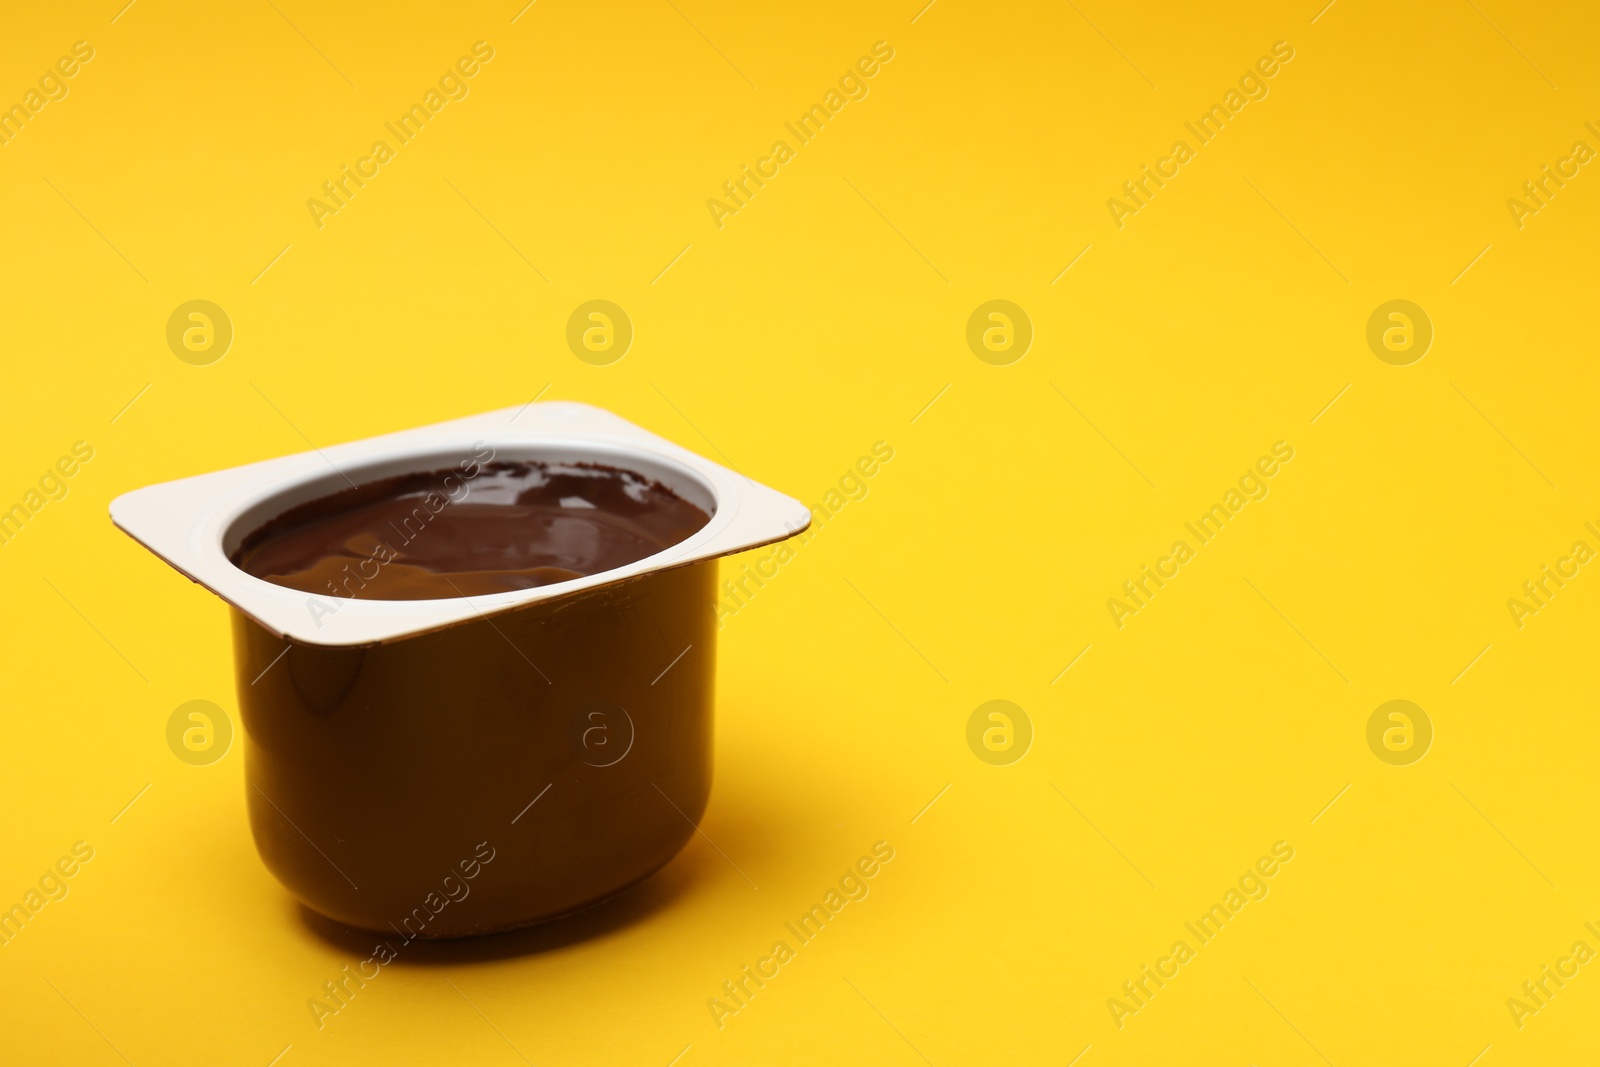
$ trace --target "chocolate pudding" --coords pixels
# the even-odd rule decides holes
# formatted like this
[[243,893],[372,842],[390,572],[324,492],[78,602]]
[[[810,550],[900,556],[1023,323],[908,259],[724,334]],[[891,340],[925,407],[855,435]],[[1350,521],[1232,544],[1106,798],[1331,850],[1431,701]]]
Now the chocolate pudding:
[[[265,867],[310,913],[373,934],[378,947],[341,981],[393,959],[411,940],[475,936],[551,920],[595,905],[652,875],[695,839],[711,794],[720,558],[796,535],[811,522],[806,506],[596,408],[558,401],[537,402],[134,490],[112,501],[112,519],[167,563],[228,602],[233,627],[239,746],[251,834]],[[565,944],[645,914],[699,877],[703,856],[669,886],[602,919],[468,953],[483,960]]]
[[294,507],[247,535],[231,559],[243,571],[274,584],[314,594],[369,600],[418,600],[487,595],[547,585],[622,567],[678,544],[705,526],[711,516],[659,483],[630,471],[597,464],[526,461],[499,461],[396,476],[344,490]]

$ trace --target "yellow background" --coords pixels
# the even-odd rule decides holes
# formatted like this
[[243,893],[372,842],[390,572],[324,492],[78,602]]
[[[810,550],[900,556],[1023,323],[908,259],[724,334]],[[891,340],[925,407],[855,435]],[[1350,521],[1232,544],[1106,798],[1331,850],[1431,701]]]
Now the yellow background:
[[[1592,9],[1471,2],[1206,5],[837,3],[799,7],[708,2],[411,4],[358,11],[294,0],[217,5],[113,1],[15,10],[0,41],[0,103],[19,98],[80,38],[96,55],[0,154],[6,232],[0,504],[14,503],[78,439],[96,456],[0,553],[5,682],[0,897],[9,904],[78,839],[97,855],[0,955],[5,1062],[178,1064],[533,1063],[545,1064],[1016,1063],[1538,1064],[1593,1049],[1600,969],[1591,963],[1519,1030],[1505,1003],[1600,920],[1593,669],[1600,580],[1588,567],[1519,630],[1505,604],[1600,519],[1593,291],[1600,180],[1589,165],[1519,230],[1505,203],[1600,120]],[[236,710],[225,607],[111,528],[107,501],[149,483],[522,402],[542,395],[593,402],[812,503],[880,439],[896,456],[721,632],[715,791],[700,839],[637,893],[572,922],[474,945],[414,946],[319,1031],[305,1003],[371,940],[314,928],[261,865],[246,832],[240,747],[210,767],[185,766],[165,746],[167,716],[191,698]],[[879,839],[897,850],[872,887],[719,1031],[705,1004]],[[1280,439],[1297,450],[1270,487],[1120,631],[1104,603]],[[1120,231],[1105,204],[1280,39],[1296,50],[1269,88]],[[1105,1005],[1279,839],[1296,849],[1271,886],[1120,1030]],[[320,231],[305,204],[481,38],[496,58]],[[704,204],[881,39],[896,57],[720,231]],[[563,340],[567,315],[592,297],[620,303],[637,329],[631,352],[607,368],[580,363]],[[1437,333],[1427,357],[1406,368],[1380,363],[1364,341],[1372,309],[1399,297],[1424,307]],[[166,348],[167,316],[196,297],[225,307],[237,337],[220,363],[190,367]],[[997,297],[1026,308],[1037,337],[1013,366],[980,363],[964,342],[970,312]],[[1420,763],[1386,766],[1364,740],[1372,709],[1397,697],[1425,708],[1436,737]],[[990,767],[966,747],[967,717],[987,699],[1016,701],[1036,730],[1025,759]]]

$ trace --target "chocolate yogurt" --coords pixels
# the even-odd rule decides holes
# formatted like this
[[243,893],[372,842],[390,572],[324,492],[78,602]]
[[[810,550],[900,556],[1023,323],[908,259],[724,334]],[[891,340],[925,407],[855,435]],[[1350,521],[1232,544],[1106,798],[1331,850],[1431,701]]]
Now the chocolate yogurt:
[[165,560],[230,604],[249,822],[266,867],[305,905],[344,924],[407,940],[484,934],[557,918],[618,893],[664,865],[694,837],[711,789],[717,558],[798,534],[811,518],[802,504],[597,408],[552,401],[525,405],[137,489],[112,502],[113,521]]
[[298,505],[245,536],[232,561],[247,573],[288,588],[355,599],[414,600],[490,594],[537,587],[612,570],[674,546],[707,525],[711,517],[658,482],[629,471],[603,465],[525,461],[479,464],[391,477]]

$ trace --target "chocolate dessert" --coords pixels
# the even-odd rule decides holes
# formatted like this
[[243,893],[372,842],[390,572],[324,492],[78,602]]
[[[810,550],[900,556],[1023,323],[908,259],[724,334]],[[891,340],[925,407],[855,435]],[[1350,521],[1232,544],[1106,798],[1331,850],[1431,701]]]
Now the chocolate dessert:
[[630,471],[591,463],[496,462],[396,476],[348,489],[294,507],[246,536],[231,560],[245,572],[278,585],[320,595],[373,600],[416,600],[485,595],[547,585],[622,567],[680,543],[706,525],[711,516],[658,483]]

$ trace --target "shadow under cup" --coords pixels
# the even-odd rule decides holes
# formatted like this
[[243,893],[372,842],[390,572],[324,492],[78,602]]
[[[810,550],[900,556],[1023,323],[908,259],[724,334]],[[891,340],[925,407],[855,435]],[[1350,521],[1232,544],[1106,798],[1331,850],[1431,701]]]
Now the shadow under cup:
[[271,872],[308,907],[345,925],[407,937],[458,937],[510,929],[571,913],[615,894],[665,865],[688,842],[707,803],[711,783],[716,567],[715,559],[674,567],[383,644],[343,648],[284,641],[236,607],[231,609],[251,827],[258,850]]

